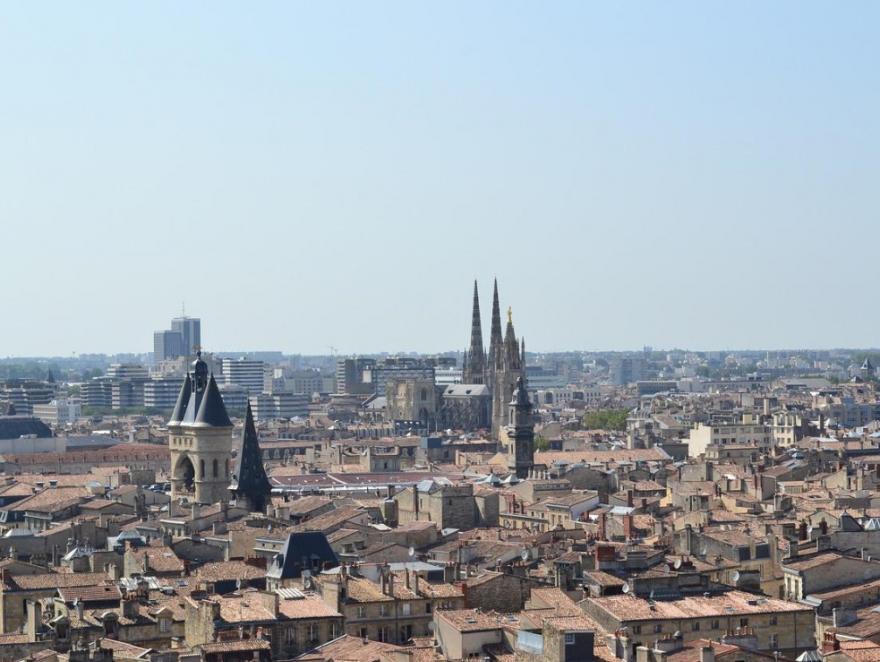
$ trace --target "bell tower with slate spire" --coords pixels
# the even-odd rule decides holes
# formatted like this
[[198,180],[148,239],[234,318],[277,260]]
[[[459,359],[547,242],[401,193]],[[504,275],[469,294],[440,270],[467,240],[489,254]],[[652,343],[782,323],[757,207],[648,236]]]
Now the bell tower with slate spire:
[[527,478],[534,467],[534,456],[535,444],[534,421],[532,415],[532,407],[524,381],[521,375],[517,380],[512,400],[509,404],[509,416],[508,437],[510,441],[508,448],[508,467],[518,478],[523,479]]
[[229,418],[216,382],[198,351],[190,373],[186,375],[168,425],[171,462],[171,490],[172,502],[186,497],[190,502],[205,505],[210,505],[229,500],[230,468],[233,425]]
[[242,432],[241,445],[238,450],[232,477],[232,483],[229,488],[236,500],[236,505],[245,508],[250,512],[264,512],[265,508],[271,497],[271,486],[263,464],[258,437],[249,401],[248,402],[244,427]]

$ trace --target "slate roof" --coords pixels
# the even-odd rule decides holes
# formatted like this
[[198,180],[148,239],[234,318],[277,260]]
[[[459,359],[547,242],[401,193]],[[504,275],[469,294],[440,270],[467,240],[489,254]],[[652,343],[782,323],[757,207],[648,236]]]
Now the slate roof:
[[37,418],[28,416],[21,416],[14,415],[10,416],[0,416],[0,439],[17,439],[23,436],[34,435],[38,438],[48,438],[53,436],[51,430],[44,422]]
[[243,428],[241,446],[236,457],[232,484],[230,488],[238,498],[246,496],[251,499],[257,510],[262,510],[266,500],[270,497],[272,488],[265,471],[250,403],[247,403],[245,423]]
[[319,572],[325,563],[335,566],[339,564],[335,553],[330,546],[324,533],[318,532],[303,532],[301,533],[291,533],[288,537],[281,552],[275,556],[266,573],[267,577],[282,579],[301,577],[304,569],[312,570],[312,561],[317,562],[317,568]]

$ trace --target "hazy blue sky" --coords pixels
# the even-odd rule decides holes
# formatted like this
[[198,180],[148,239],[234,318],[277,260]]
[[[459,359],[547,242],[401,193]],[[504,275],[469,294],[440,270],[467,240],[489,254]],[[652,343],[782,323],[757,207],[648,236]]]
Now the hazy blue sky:
[[876,346],[880,337],[876,260],[880,227],[880,75],[879,4],[874,2],[505,2],[5,3],[0,6],[0,276],[3,284],[0,356],[151,350],[152,333],[181,309],[201,317],[208,349],[254,348],[308,353],[462,349],[469,339],[471,280],[480,279],[486,332],[493,275],[531,350],[685,347],[702,348]]

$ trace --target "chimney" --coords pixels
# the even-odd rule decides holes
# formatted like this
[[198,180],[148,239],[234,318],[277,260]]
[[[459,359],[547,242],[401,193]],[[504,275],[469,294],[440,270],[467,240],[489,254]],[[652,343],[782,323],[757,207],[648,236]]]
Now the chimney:
[[626,502],[627,507],[633,507],[633,490],[629,488],[626,492],[627,504]]
[[200,508],[198,503],[193,503],[191,507],[191,519],[196,519],[199,517],[200,513]]
[[836,633],[833,631],[825,630],[824,636],[821,648],[821,652],[824,654],[830,653],[840,649],[840,644],[836,637]]
[[597,534],[598,540],[603,541],[607,540],[607,514],[604,512],[600,512],[598,519],[598,530]]
[[624,537],[627,541],[632,540],[634,531],[634,518],[631,513],[623,516],[623,529]]

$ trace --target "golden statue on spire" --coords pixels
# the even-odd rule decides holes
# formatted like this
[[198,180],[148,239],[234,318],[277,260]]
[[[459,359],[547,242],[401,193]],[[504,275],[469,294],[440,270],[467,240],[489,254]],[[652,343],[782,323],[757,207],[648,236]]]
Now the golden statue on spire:
[[507,311],[508,321],[509,324],[512,324],[512,307],[509,306]]

